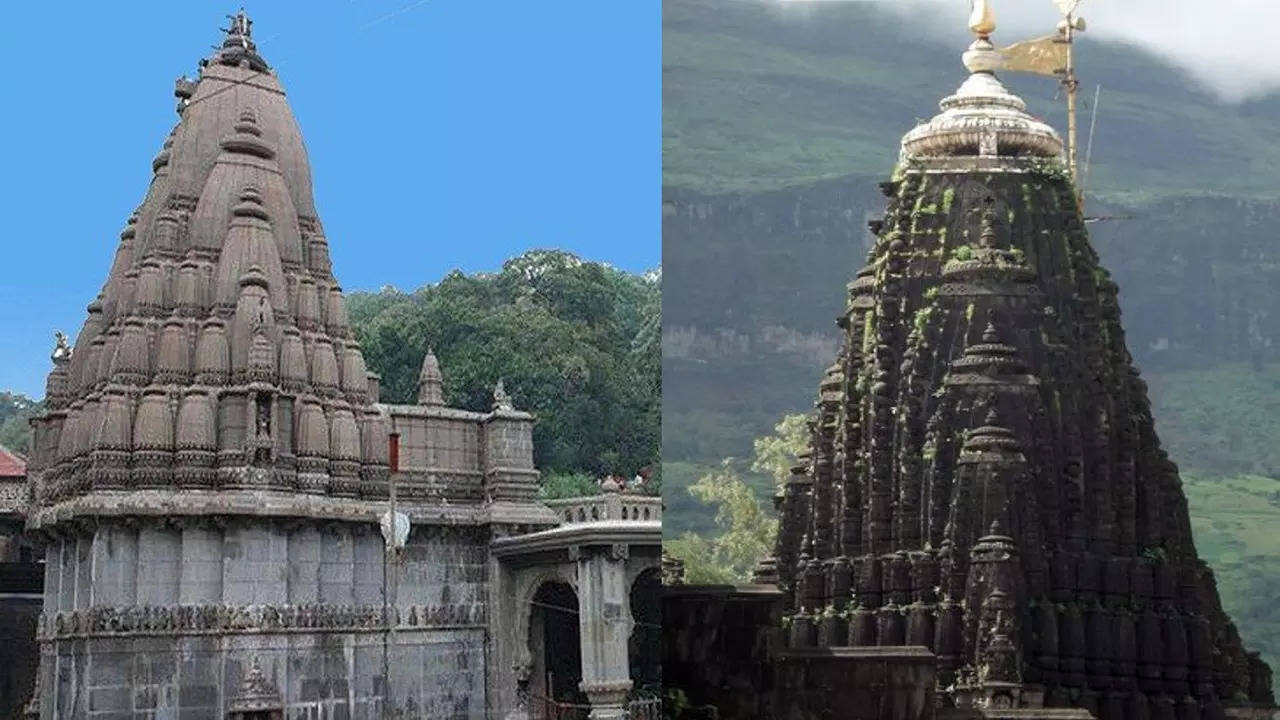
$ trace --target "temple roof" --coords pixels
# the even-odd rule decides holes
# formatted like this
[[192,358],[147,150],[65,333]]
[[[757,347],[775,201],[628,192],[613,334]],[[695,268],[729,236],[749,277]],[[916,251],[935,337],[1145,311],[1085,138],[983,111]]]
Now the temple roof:
[[126,220],[107,279],[71,349],[55,351],[48,393],[54,432],[39,464],[53,469],[45,493],[56,499],[92,488],[156,487],[176,473],[185,481],[214,472],[225,482],[255,467],[268,484],[295,472],[342,494],[353,494],[361,481],[386,470],[383,416],[369,400],[365,362],[348,324],[341,288],[332,273],[327,242],[315,211],[307,153],[281,83],[252,41],[252,22],[242,11],[231,17],[221,46],[200,63],[198,77],[178,81],[179,119],[151,163],[154,174],[141,204]]
[[0,445],[0,478],[24,478],[27,473],[27,464],[25,459],[19,455]]
[[995,28],[995,21],[989,7],[983,4],[982,19],[971,22],[970,29],[978,36],[963,55],[963,62],[970,74],[955,93],[939,102],[942,113],[910,130],[902,139],[902,155],[906,158],[972,156],[1011,156],[1060,157],[1063,152],[1063,143],[1053,128],[1027,113],[1025,102],[1005,88],[995,74],[1003,65],[1002,57],[989,40]]

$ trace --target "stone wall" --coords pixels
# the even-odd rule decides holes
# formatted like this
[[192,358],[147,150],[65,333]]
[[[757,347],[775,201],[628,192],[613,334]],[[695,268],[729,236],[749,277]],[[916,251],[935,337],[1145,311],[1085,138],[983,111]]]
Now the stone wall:
[[666,691],[676,689],[684,692],[694,717],[711,716],[710,705],[721,718],[776,718],[780,720],[814,720],[836,716],[850,720],[933,720],[936,657],[923,647],[879,647],[784,651],[781,635],[782,593],[767,586],[701,586],[676,584],[665,587],[663,602],[663,684]]
[[776,679],[771,661],[775,647],[781,647],[781,638],[775,637],[779,632],[783,598],[780,592],[757,587],[671,585],[664,589],[662,613],[664,627],[662,664],[664,692],[676,689],[684,692],[692,706],[715,706],[722,718],[745,718],[768,717]]
[[832,648],[785,652],[780,655],[777,714],[772,715],[780,720],[816,720],[820,718],[839,717],[845,720],[933,720],[935,711],[935,655],[922,647],[884,647]]
[[374,525],[301,520],[106,523],[50,541],[45,586],[46,606],[60,611],[43,619],[39,633],[45,641],[43,717],[115,717],[110,714],[170,710],[178,717],[221,717],[254,658],[282,694],[286,708],[308,717],[379,717],[388,667],[396,705],[416,717],[477,718],[485,716],[485,651],[488,595],[487,536],[481,528],[415,527],[400,560],[394,634],[383,620],[384,557],[381,538]]
[[[5,668],[0,674],[0,718],[6,720],[19,717],[22,709],[30,696],[37,670],[39,651],[35,638],[35,631],[40,611],[40,601],[38,596],[25,593],[0,592],[0,667]],[[5,574],[4,566],[17,564],[0,563],[0,575]]]

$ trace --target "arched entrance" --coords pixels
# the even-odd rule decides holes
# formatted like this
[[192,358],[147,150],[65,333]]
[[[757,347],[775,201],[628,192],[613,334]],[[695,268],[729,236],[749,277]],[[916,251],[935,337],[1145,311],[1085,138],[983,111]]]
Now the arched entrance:
[[579,687],[582,677],[578,598],[574,590],[567,582],[550,581],[542,584],[534,595],[530,614],[529,645],[532,662],[530,681],[533,716],[537,720],[568,720],[579,717],[586,718],[586,711],[577,709],[588,707],[588,700]]
[[628,646],[629,663],[634,696],[638,698],[657,697],[661,695],[662,672],[661,667],[662,636],[661,599],[662,586],[659,569],[649,568],[642,572],[635,580],[630,591],[630,605],[634,623]]

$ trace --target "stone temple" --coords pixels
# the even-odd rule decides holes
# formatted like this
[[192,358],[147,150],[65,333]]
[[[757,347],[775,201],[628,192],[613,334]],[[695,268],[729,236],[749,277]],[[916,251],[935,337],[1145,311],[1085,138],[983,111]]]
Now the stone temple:
[[821,381],[807,454],[778,499],[780,530],[774,555],[761,563],[753,585],[740,587],[668,586],[666,600],[665,682],[728,717],[820,718],[1074,718],[1184,720],[1272,716],[1271,670],[1243,642],[1221,606],[1212,572],[1197,555],[1177,468],[1166,455],[1154,430],[1148,392],[1126,348],[1114,284],[1090,245],[1058,137],[996,79],[1000,58],[987,37],[995,24],[982,22],[964,59],[970,75],[935,117],[905,134],[899,168],[881,187],[888,200],[885,216],[869,224],[876,239],[865,266],[849,284],[841,352]]
[[[281,84],[254,44],[247,16],[233,16],[223,44],[201,63],[198,79],[177,82],[179,121],[152,162],[154,176],[142,203],[125,226],[108,277],[72,347],[59,340],[47,386],[48,413],[36,420],[28,473],[27,528],[45,547],[38,679],[27,712],[42,718],[532,718],[566,698],[599,719],[622,716],[638,679],[657,674],[651,631],[656,615],[660,509],[652,499],[612,495],[546,505],[537,501],[530,414],[516,410],[499,382],[491,412],[472,412],[444,406],[439,363],[427,353],[415,405],[379,404],[377,376],[368,372],[348,322],[313,197],[309,160]],[[403,544],[389,515],[393,507],[410,521]]]

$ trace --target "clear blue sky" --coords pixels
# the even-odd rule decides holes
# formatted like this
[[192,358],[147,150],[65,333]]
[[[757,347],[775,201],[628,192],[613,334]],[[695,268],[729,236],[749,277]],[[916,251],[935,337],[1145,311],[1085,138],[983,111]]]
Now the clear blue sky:
[[[458,267],[467,272],[497,270],[505,259],[534,247],[558,247],[638,273],[660,261],[660,3],[656,0],[557,0],[553,2],[452,0],[339,0],[283,2],[245,2],[259,51],[278,72],[300,124],[311,162],[317,206],[332,248],[335,272],[345,289],[417,288]],[[0,388],[42,397],[55,328],[74,337],[106,275],[123,223],[142,199],[151,175],[150,163],[176,119],[173,79],[194,73],[239,2],[171,2],[7,4],[8,31],[0,51],[0,135],[5,138],[1,194],[5,228],[0,235]]]

